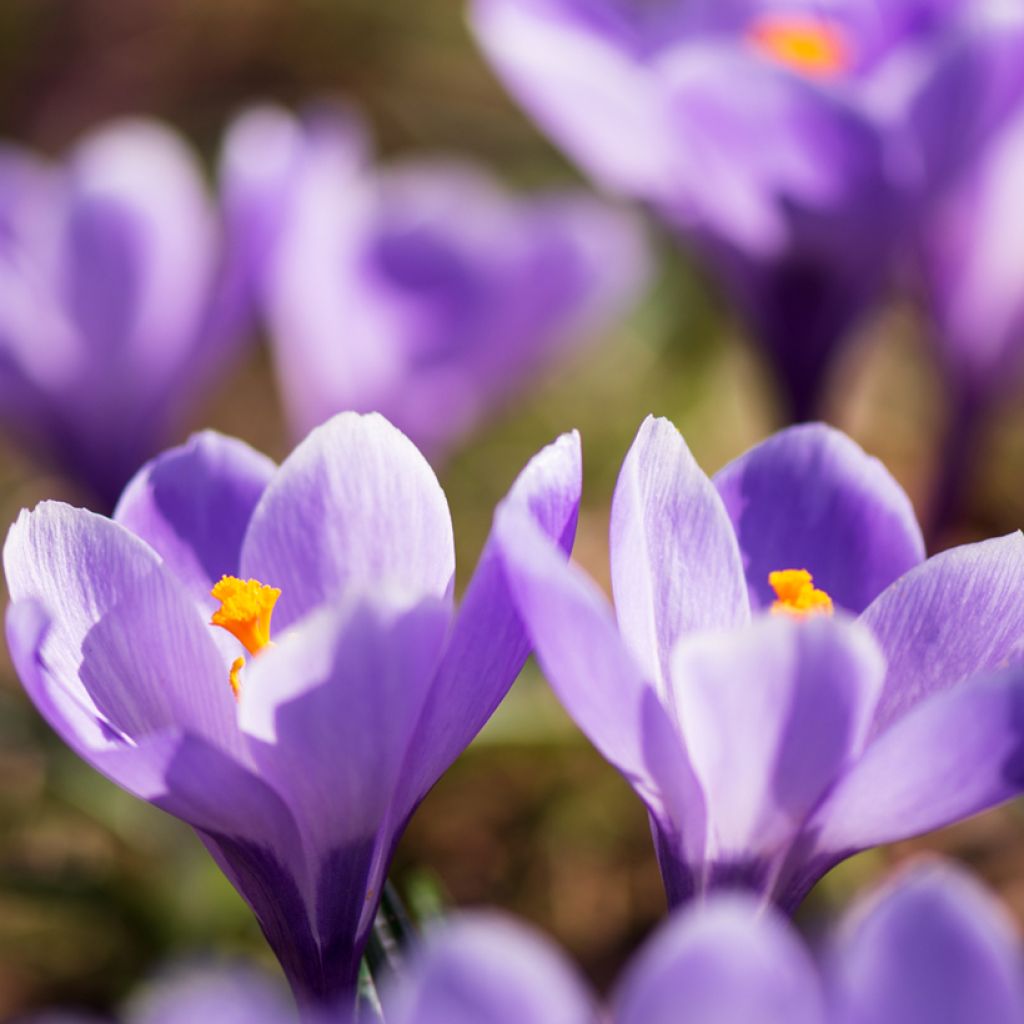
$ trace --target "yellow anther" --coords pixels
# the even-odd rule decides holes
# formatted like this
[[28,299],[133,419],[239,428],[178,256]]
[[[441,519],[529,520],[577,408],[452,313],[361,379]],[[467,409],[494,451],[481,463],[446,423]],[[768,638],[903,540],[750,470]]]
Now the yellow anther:
[[768,13],[756,19],[747,32],[747,38],[756,48],[775,60],[809,77],[827,78],[837,76],[849,70],[852,60],[847,39],[838,27],[812,15],[796,13]]
[[234,635],[251,654],[256,654],[270,643],[270,623],[274,607],[282,591],[252,579],[245,581],[229,576],[223,576],[211,591],[211,595],[223,605],[212,615],[211,624],[225,629]]
[[238,699],[240,695],[240,690],[241,686],[239,677],[241,670],[245,664],[245,658],[240,656],[233,661],[229,671],[229,680],[234,696]]
[[[226,630],[236,637],[251,654],[255,655],[271,644],[271,616],[281,591],[251,578],[247,581],[224,575],[211,591],[211,595],[221,602],[221,607],[212,615],[211,624]],[[233,692],[237,698],[240,691],[240,672],[246,663],[244,657],[237,657],[232,664],[228,675]]]
[[814,587],[812,574],[803,569],[790,569],[771,572],[768,581],[778,597],[771,607],[772,614],[785,614],[799,619],[814,615],[833,615],[833,603],[829,594]]

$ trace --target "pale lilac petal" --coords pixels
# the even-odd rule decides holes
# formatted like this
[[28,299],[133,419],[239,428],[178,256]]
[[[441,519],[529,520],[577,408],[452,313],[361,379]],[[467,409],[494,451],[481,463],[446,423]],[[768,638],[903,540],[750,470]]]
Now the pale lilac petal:
[[924,228],[920,249],[920,269],[929,309],[935,325],[934,334],[954,386],[983,396],[1014,381],[1024,355],[1024,197],[1018,184],[1024,177],[1024,110],[1001,131],[975,165],[930,216]]
[[999,538],[951,549],[932,558],[893,584],[872,603],[862,617],[880,642],[888,664],[886,684],[876,712],[873,735],[882,733],[925,696],[953,687],[965,679],[1006,663],[1024,639],[1024,536],[1019,532]]
[[380,411],[434,459],[544,366],[595,335],[634,297],[646,275],[646,252],[637,223],[623,212],[575,192],[518,200],[481,169],[465,162],[433,158],[409,161],[348,183],[345,189],[314,160],[307,167],[282,233],[281,252],[268,279],[269,311],[284,399],[293,428],[301,432],[341,410]]
[[196,1024],[215,1021],[219,1024],[292,1024],[296,1019],[294,1008],[289,1006],[288,997],[269,976],[253,968],[233,965],[217,967],[197,966],[175,971],[148,984],[130,1002],[127,1015],[130,1024]]
[[933,56],[929,73],[909,105],[904,132],[916,149],[921,190],[931,197],[940,196],[974,161],[1017,108],[1024,92],[1024,19],[1017,4],[979,4],[976,18],[966,19],[958,31],[950,32]]
[[595,1001],[563,954],[545,938],[513,920],[495,914],[467,913],[445,922],[429,934],[404,975],[383,996],[388,1024],[598,1024]]
[[193,346],[217,260],[216,222],[196,159],[178,135],[154,121],[128,119],[114,122],[89,135],[73,152],[70,162],[72,190],[66,288],[71,309],[95,353],[121,349],[120,362],[103,364],[106,372],[143,374],[142,383],[151,386],[176,369]]
[[815,586],[826,591],[837,605],[859,614],[884,588],[924,559],[924,542],[909,498],[885,467],[842,433],[822,424],[808,424],[781,431],[726,466],[713,478],[739,539],[752,605],[761,609],[769,606],[777,599],[768,581],[770,572],[783,569],[806,569],[813,574]]
[[352,986],[401,821],[395,808],[404,764],[449,624],[449,608],[435,597],[409,607],[352,597],[318,610],[282,637],[278,644],[251,661],[242,674],[239,719],[259,774],[279,791],[293,810],[314,870],[315,916],[327,992]]
[[823,1002],[816,967],[795,932],[784,919],[765,912],[757,902],[733,896],[721,897],[675,914],[637,956],[620,985],[612,1007],[615,1024],[756,1024],[825,1024]]
[[[470,742],[496,708],[519,673],[532,647],[511,596],[497,543],[489,538],[460,606],[420,723],[403,787],[411,807],[417,802]],[[582,469],[579,436],[574,433],[563,436],[537,454],[523,470],[501,505],[524,509],[568,557],[575,535],[582,484]]]
[[749,620],[749,605],[736,538],[721,498],[694,459],[678,431],[668,420],[649,418],[643,424],[622,466],[612,505],[610,546],[612,581],[618,620],[623,636],[648,677],[666,693],[669,655],[676,642],[689,631],[737,626]]
[[768,867],[783,857],[814,809],[861,751],[884,675],[884,664],[869,632],[855,622],[822,618],[800,621],[782,617],[761,619],[743,631],[692,637],[677,646],[672,667],[675,699],[691,761],[704,791],[708,808],[708,854],[714,875],[755,873],[754,863]]
[[73,699],[124,736],[136,739],[171,727],[189,731],[228,751],[240,748],[226,665],[205,622],[181,586],[161,564],[153,550],[123,527],[101,516],[56,503],[43,503],[33,513],[23,512],[11,530],[4,548],[4,565],[12,602],[38,602],[53,622],[39,654],[48,671]]
[[922,701],[869,745],[859,762],[846,775],[817,814],[810,832],[817,846],[833,863],[857,850],[914,836],[946,825],[1015,796],[1024,788],[1024,665],[1018,665],[984,681],[971,682]]
[[50,621],[41,605],[27,599],[10,607],[7,617],[8,646],[18,675],[38,710],[65,741],[88,764],[133,795],[150,802],[195,827],[224,872],[253,909],[269,941],[298,991],[316,991],[319,956],[307,909],[311,901],[303,851],[296,824],[278,794],[235,759],[203,739],[171,726],[130,742],[57,680],[41,656]]
[[659,79],[623,38],[598,32],[582,18],[563,16],[549,5],[523,3],[519,0],[478,0],[471,6],[471,23],[478,41],[502,81],[541,126],[599,184],[616,192],[647,197],[664,193],[670,182],[672,140],[668,112],[660,92]]
[[680,225],[713,237],[766,264],[800,253],[820,254],[830,230],[845,229],[850,251],[859,251],[884,228],[871,215],[888,197],[883,142],[877,128],[837,91],[822,89],[812,81],[753,54],[729,39],[672,49],[659,63],[672,104],[673,188],[660,198],[659,206]]
[[185,445],[166,451],[140,469],[123,493],[112,518],[147,542],[182,581],[198,596],[207,599],[211,588],[222,575],[239,575],[242,543],[253,511],[276,468],[272,461],[243,442],[208,430],[191,438]]
[[337,174],[338,187],[364,164],[370,147],[363,125],[355,112],[343,106],[325,105],[300,118],[278,106],[268,104],[247,108],[225,130],[219,161],[219,189],[225,225],[226,252],[204,332],[214,338],[235,334],[251,327],[251,321],[264,296],[265,278],[278,250],[281,234],[310,163],[315,162]]
[[407,591],[412,600],[429,595],[449,598],[454,577],[454,547],[450,515],[445,496],[428,464],[408,439],[380,416],[343,413],[316,429],[283,463],[255,509],[242,549],[241,574],[282,589],[274,620],[276,629],[285,629],[310,610],[338,595],[351,586],[393,587]]
[[302,824],[311,848],[321,851],[375,834],[389,807],[413,730],[434,673],[449,619],[448,609],[435,598],[408,608],[353,597],[320,609],[285,633],[276,645],[252,659],[242,673],[239,720],[261,774],[285,795]]
[[543,670],[564,707],[596,747],[625,776],[660,823],[680,835],[680,848],[690,864],[699,862],[704,842],[704,801],[673,722],[619,634],[610,606],[584,572],[564,560],[564,555],[522,511],[509,506],[497,514],[494,535],[504,561],[509,584]]
[[1018,936],[1004,908],[967,873],[949,864],[923,866],[888,885],[855,911],[839,935],[830,961],[836,1024],[1018,1024],[1024,1020],[1024,969]]

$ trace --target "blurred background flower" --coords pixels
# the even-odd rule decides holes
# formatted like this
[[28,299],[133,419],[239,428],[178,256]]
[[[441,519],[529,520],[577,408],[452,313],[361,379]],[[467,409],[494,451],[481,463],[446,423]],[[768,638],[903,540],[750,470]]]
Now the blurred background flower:
[[[288,146],[311,103],[330,96],[360,112],[364,139],[372,135],[383,171],[371,171],[368,197],[407,163],[441,152],[470,160],[511,196],[580,189],[584,180],[510,99],[473,42],[462,0],[383,3],[378,0],[152,0],[8,0],[0,6],[0,136],[59,167],[81,141],[116,117],[156,117],[188,139],[210,184],[220,180],[222,217],[246,254],[266,252],[287,211],[266,201],[288,170]],[[211,949],[267,955],[252,916],[188,831],[87,773],[37,718],[5,663],[0,680],[0,1016],[54,1001],[108,1011],[156,963],[185,949],[199,955]],[[412,904],[428,911],[443,901],[503,904],[552,932],[601,988],[605,988],[665,909],[645,815],[626,783],[587,746],[530,666],[488,729],[424,802],[398,850],[394,876]],[[441,477],[452,507],[460,563],[471,566],[486,540],[492,510],[528,456],[566,428],[582,431],[586,484],[576,557],[607,586],[607,520],[615,478],[639,422],[651,411],[672,417],[709,473],[763,438],[788,415],[759,348],[744,344],[727,290],[712,287],[698,246],[679,250],[671,230],[653,234],[653,281],[648,295],[628,318],[580,335],[581,347],[558,357],[452,450]],[[863,312],[834,357],[819,396],[830,417],[891,468],[925,520],[944,464],[938,443],[951,408],[946,389],[962,375],[938,370],[925,312],[906,293]],[[803,912],[811,928],[823,909],[922,844],[970,860],[1024,918],[1020,811],[1009,807],[915,843],[904,843],[855,859],[818,888]],[[940,543],[1004,534],[1024,523],[1024,407],[1009,400],[977,429],[965,494]],[[281,459],[293,440],[279,401],[269,346],[252,345],[241,336],[238,369],[182,411],[168,444],[203,426],[217,427]],[[0,514],[5,524],[44,496],[97,501],[33,456],[7,432],[0,444]],[[1010,232],[989,253],[977,279],[1000,282],[1000,309],[1011,310],[1019,297]],[[972,180],[973,161],[949,171],[929,202],[935,233]],[[866,160],[841,175],[856,196],[876,173],[871,132],[858,129]],[[898,3],[910,26],[937,24],[960,4]],[[1008,225],[1019,208],[1015,188],[991,191],[991,225]],[[996,160],[1013,122],[1007,119],[984,147],[964,132],[964,151]],[[836,109],[819,84],[802,80],[810,117]],[[234,295],[269,279],[259,266],[235,275]],[[590,103],[609,120],[625,91]],[[766,81],[795,76],[776,60],[762,71]],[[995,315],[994,300],[962,299],[966,326],[969,305]],[[823,266],[836,252],[826,238],[812,236]],[[669,7],[638,2],[652,27]],[[987,377],[1018,395],[1003,364]],[[342,139],[339,160],[370,161]],[[647,155],[625,134],[617,144],[623,155]],[[969,251],[958,242],[943,250],[957,267]],[[954,289],[945,279],[930,292],[953,302]],[[921,294],[921,269],[909,266],[906,277]],[[1019,336],[1006,313],[1006,352]],[[237,215],[249,201],[258,201],[259,217]],[[860,111],[841,120],[864,125]],[[196,269],[181,263],[183,281]]]

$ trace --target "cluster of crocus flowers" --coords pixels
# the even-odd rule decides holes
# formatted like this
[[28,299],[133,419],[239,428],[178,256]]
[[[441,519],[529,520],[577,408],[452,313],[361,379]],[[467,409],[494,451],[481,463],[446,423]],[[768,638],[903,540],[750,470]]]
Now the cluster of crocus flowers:
[[[623,4],[613,0],[473,0],[472,21],[480,43],[504,82],[544,129],[597,183],[646,202],[687,237],[723,281],[731,298],[773,358],[790,414],[800,420],[813,416],[836,347],[888,284],[896,260],[930,220],[935,200],[964,175],[1019,106],[1024,83],[1024,21],[1015,5],[993,0],[920,0],[904,3],[844,0],[834,3],[673,0],[655,4]],[[958,228],[947,269],[973,291],[971,263],[1005,254],[959,256],[960,239],[977,231],[970,220]],[[967,348],[998,345],[975,324]],[[963,306],[965,296],[948,294],[937,302]]]
[[225,371],[249,326],[254,308],[253,286],[265,249],[254,242],[252,226],[259,218],[248,164],[226,144],[221,169],[222,211],[218,213],[205,189],[201,168],[183,140],[168,127],[148,119],[129,119],[102,126],[82,138],[61,163],[53,165],[14,145],[0,147],[0,424],[80,485],[94,502],[109,510],[132,473],[173,438],[193,404]]
[[341,410],[381,411],[433,459],[438,459],[527,382],[582,343],[600,337],[637,298],[647,278],[648,256],[642,230],[632,215],[578,189],[520,197],[510,194],[489,172],[462,159],[421,157],[379,167],[338,160],[337,146],[325,145],[323,139],[346,134],[331,125],[341,115],[320,109],[300,119],[272,109],[252,114],[263,118],[268,149],[281,151],[277,202],[283,205],[279,234],[262,293],[281,393],[295,437]]
[[[454,549],[448,506],[431,468],[408,440],[381,417],[347,413],[315,430],[279,467],[240,442],[208,432],[141,468],[123,494],[112,519],[52,501],[22,514],[8,535],[3,560],[11,598],[6,635],[16,669],[36,706],[74,751],[118,785],[189,823],[254,912],[301,1003],[328,1002],[352,990],[395,844],[416,805],[492,714],[530,651],[493,543],[487,545],[458,610],[453,609]],[[579,440],[567,434],[533,458],[505,498],[566,552],[573,541],[581,483]]]
[[[1024,1018],[1024,961],[1019,940],[999,903],[967,874],[947,864],[917,865],[852,907],[832,933],[818,960],[786,919],[739,895],[721,895],[673,915],[634,957],[604,1007],[561,952],[550,941],[514,919],[485,912],[459,914],[428,932],[405,970],[383,992],[383,1012],[354,1016],[344,1007],[308,1017],[317,1024],[571,1024],[941,1024],[1019,1024]],[[261,975],[238,970],[194,973],[164,979],[137,998],[124,1019],[129,1024],[186,1024],[215,1019],[248,1024],[293,1024],[296,1019]],[[77,1017],[60,1017],[65,1024],[77,1024]]]
[[519,924],[499,917],[466,916],[434,936],[384,1003],[386,1024],[718,1024],[1018,1024],[1024,1017],[1024,978],[1020,943],[1000,906],[969,877],[948,866],[920,867],[853,909],[837,929],[820,967],[790,924],[775,913],[760,913],[755,901],[734,895],[718,896],[674,915],[629,964],[605,1011],[556,948]]
[[668,421],[646,420],[622,467],[612,507],[610,546],[614,611],[582,570],[566,562],[526,518],[510,508],[500,514],[496,528],[510,583],[547,677],[565,708],[604,756],[624,774],[648,808],[668,898],[673,905],[715,889],[742,887],[791,910],[834,864],[865,847],[919,834],[1003,801],[1024,788],[1024,538],[1020,533],[947,551],[927,560],[908,498],[882,466],[836,430],[817,424],[789,428],[749,451],[709,481]]

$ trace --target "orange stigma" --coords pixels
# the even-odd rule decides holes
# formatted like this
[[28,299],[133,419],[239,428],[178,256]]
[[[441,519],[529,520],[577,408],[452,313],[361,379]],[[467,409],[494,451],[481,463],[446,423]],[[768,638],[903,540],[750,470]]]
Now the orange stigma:
[[780,614],[802,619],[813,615],[833,615],[833,603],[829,594],[814,587],[812,574],[803,569],[790,569],[771,572],[768,581],[778,597],[771,607],[772,614]]
[[812,15],[800,14],[767,13],[756,19],[747,31],[747,39],[762,53],[800,73],[813,78],[828,78],[837,76],[847,71],[852,63],[849,45],[845,36],[838,27]]
[[[272,643],[270,636],[271,616],[281,591],[252,579],[245,581],[225,574],[212,590],[211,595],[221,602],[221,607],[215,611],[210,623],[226,630],[236,637],[251,654],[255,655]],[[239,674],[245,663],[244,656],[234,659],[228,677],[236,698],[240,690]]]

